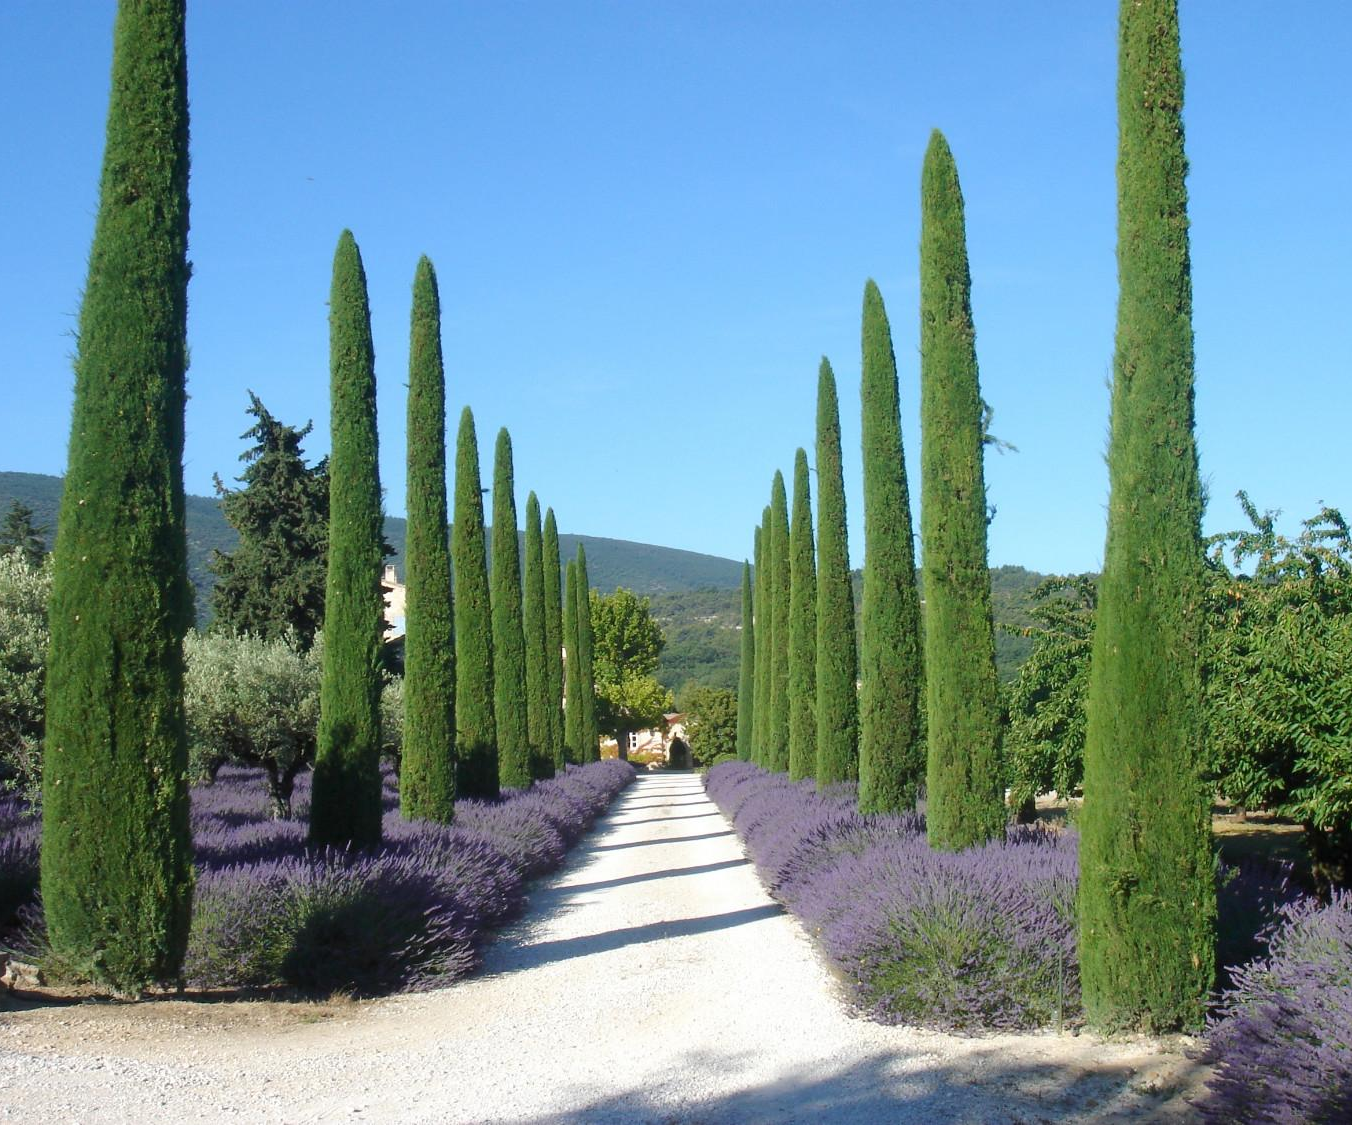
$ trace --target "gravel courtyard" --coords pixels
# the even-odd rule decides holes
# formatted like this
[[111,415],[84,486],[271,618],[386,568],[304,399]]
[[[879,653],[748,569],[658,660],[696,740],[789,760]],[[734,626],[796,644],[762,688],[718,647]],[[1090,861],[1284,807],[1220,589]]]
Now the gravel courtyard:
[[1188,1121],[1205,1073],[1182,1054],[1189,1042],[1103,1041],[1090,1036],[1004,1035],[977,1039],[880,1026],[851,1017],[839,984],[797,924],[768,898],[726,821],[705,797],[696,775],[642,774],[555,876],[531,889],[528,913],[490,946],[480,974],[445,991],[375,1001],[273,1004],[195,999],[136,1004],[36,1004],[0,995],[0,1120],[43,1122],[529,1122],[578,1123],[868,1122],[989,1123]]

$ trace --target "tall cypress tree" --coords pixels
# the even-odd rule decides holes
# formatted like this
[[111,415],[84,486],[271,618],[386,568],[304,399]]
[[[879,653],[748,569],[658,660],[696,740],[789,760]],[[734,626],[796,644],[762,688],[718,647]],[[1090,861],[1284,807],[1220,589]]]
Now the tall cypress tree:
[[522,586],[511,439],[505,427],[497,434],[494,473],[491,582],[493,650],[494,702],[498,749],[500,786],[523,789],[531,784],[531,749],[529,741],[525,675],[526,650],[523,621]]
[[406,620],[403,697],[404,721],[400,776],[401,809],[405,818],[451,822],[455,798],[454,659],[453,607],[447,529],[445,398],[438,286],[432,263],[424,256],[417,265],[413,289],[407,429],[407,535],[405,550]]
[[953,157],[941,132],[933,131],[922,172],[921,299],[922,533],[925,582],[925,658],[927,702],[927,832],[931,847],[955,850],[1003,837],[1006,818],[999,758],[1000,721],[986,536],[987,512],[983,468],[983,405],[979,389],[962,194]]
[[871,279],[865,288],[862,337],[862,435],[864,482],[865,555],[860,653],[860,719],[859,806],[862,813],[911,809],[926,768],[920,718],[920,699],[923,688],[919,600],[915,579],[913,533],[901,435],[897,374],[888,321],[879,289]]
[[477,440],[471,408],[464,408],[458,430],[452,547],[454,578],[456,739],[458,762],[457,790],[460,795],[494,800],[500,791],[496,724],[494,714],[492,620],[486,563],[486,545]]
[[1118,263],[1119,293],[1109,455],[1110,495],[1107,538],[1088,693],[1079,903],[1081,973],[1086,1017],[1100,1028],[1139,1027],[1152,1031],[1200,1025],[1214,973],[1216,911],[1208,787],[1200,779],[1204,730],[1198,657],[1203,623],[1203,557],[1200,541],[1201,496],[1194,433],[1192,307],[1182,117],[1183,90],[1176,0],[1130,0],[1121,4],[1119,43]]
[[591,611],[590,590],[585,550],[579,542],[576,561],[578,664],[580,703],[580,760],[585,763],[599,760],[599,732],[596,705],[594,663],[594,638]]
[[128,992],[178,976],[188,935],[192,882],[182,685],[182,639],[192,619],[192,596],[187,576],[183,483],[188,202],[188,112],[183,0],[145,0],[118,5],[99,207],[80,319],[70,446],[55,552],[47,681],[41,886],[52,952],[74,971]]
[[560,555],[556,518],[551,507],[545,512],[542,545],[544,609],[546,642],[548,745],[555,773],[562,773],[566,763],[563,706],[564,677],[563,659],[564,634]]
[[839,412],[835,376],[825,356],[819,370],[817,417],[818,533],[816,677],[817,732],[817,779],[819,788],[858,777],[858,669],[853,596],[849,565]]
[[381,678],[379,660],[384,608],[380,579],[383,556],[383,518],[378,471],[375,373],[366,280],[358,247],[350,231],[342,232],[335,254],[330,302],[331,392],[330,518],[320,710],[310,816],[310,839],[314,844],[374,847],[381,840],[380,715]]
[[547,685],[547,641],[545,621],[543,547],[539,505],[535,492],[528,494],[526,509],[523,625],[525,644],[525,676],[528,741],[531,753],[531,774],[538,779],[552,777],[554,773],[554,756],[550,745],[549,696]]
[[736,748],[738,759],[749,762],[753,758],[755,673],[755,640],[754,611],[750,562],[744,561],[742,576],[741,607],[740,660],[737,702],[737,723]]
[[755,587],[753,593],[756,617],[756,642],[755,664],[757,671],[754,684],[755,698],[755,712],[753,718],[753,761],[763,768],[767,768],[767,750],[769,738],[769,719],[772,694],[770,646],[773,620],[773,603],[770,593],[770,509],[768,505],[763,509],[761,525],[756,529],[755,544]]
[[778,772],[786,772],[789,766],[789,747],[788,694],[789,690],[790,574],[788,514],[787,498],[782,473],[777,470],[773,478],[769,530],[769,596],[773,606],[769,652],[771,677],[767,742],[766,768]]
[[568,762],[578,764],[588,761],[582,754],[584,740],[582,696],[578,634],[578,594],[576,560],[570,560],[566,567],[562,618],[565,667],[564,730],[565,755]]
[[816,576],[808,464],[805,450],[799,448],[795,455],[793,508],[790,535],[790,597],[788,651],[788,768],[792,781],[816,776]]

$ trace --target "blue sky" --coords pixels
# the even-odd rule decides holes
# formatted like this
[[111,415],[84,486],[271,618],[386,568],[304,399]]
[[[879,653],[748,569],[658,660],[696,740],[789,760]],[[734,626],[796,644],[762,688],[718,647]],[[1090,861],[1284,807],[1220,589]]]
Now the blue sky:
[[[987,458],[991,561],[1062,572],[1099,566],[1108,480],[1103,463],[1115,305],[1114,214],[1116,4],[1103,0],[810,3],[719,0],[495,3],[202,0],[188,14],[193,157],[187,490],[209,495],[213,473],[236,474],[249,388],[286,422],[316,421],[308,452],[327,451],[327,298],[333,248],[347,226],[364,253],[373,308],[386,510],[402,516],[409,297],[416,259],[426,252],[440,273],[452,438],[461,405],[474,407],[487,472],[496,428],[512,431],[520,507],[530,488],[556,510],[561,530],[665,544],[736,558],[747,554],[775,469],[791,470],[795,447],[813,445],[817,362],[829,355],[840,383],[853,560],[862,562],[858,397],[860,303],[866,277],[878,280],[892,320],[912,495],[919,496],[917,245],[920,162],[931,127],[945,130],[965,191],[981,378],[998,433],[1020,451]],[[1347,330],[1352,323],[1351,114],[1352,7],[1342,3],[1194,0],[1183,5],[1200,453],[1211,496],[1206,531],[1238,527],[1237,488],[1284,512],[1287,531],[1325,502],[1352,509],[1352,469],[1344,433],[1352,406]],[[7,0],[0,8],[6,91],[0,102],[0,215],[6,266],[0,273],[1,470],[62,473],[66,456],[74,326],[96,205],[111,46],[112,0]]]

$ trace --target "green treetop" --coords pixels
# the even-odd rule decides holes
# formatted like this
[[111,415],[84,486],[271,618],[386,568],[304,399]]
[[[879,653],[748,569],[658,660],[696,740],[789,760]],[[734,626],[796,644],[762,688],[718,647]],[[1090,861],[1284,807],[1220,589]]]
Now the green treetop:
[[795,455],[793,508],[789,547],[790,561],[790,597],[788,651],[788,769],[792,781],[816,775],[816,579],[808,466],[806,452],[800,448]]
[[555,773],[561,773],[566,763],[563,706],[564,677],[563,666],[564,635],[561,585],[561,565],[557,526],[554,514],[551,508],[546,510],[544,520],[542,554],[544,611],[546,638],[546,680],[549,733],[547,742]]
[[817,414],[818,538],[816,671],[817,765],[816,775],[819,787],[858,777],[858,671],[853,594],[849,565],[839,412],[835,379],[830,363],[824,357],[820,363]]
[[773,605],[769,651],[770,665],[770,694],[766,760],[763,764],[772,771],[785,772],[789,766],[789,688],[790,576],[788,509],[782,472],[776,471],[772,485],[769,531],[769,597]]
[[565,661],[565,687],[564,710],[565,756],[570,763],[580,764],[586,761],[582,754],[584,736],[582,694],[578,637],[578,593],[576,560],[570,560],[566,565],[563,611],[563,642]]
[[651,614],[650,601],[620,587],[607,596],[593,590],[590,594],[590,613],[594,635],[593,658],[599,733],[614,736],[621,756],[625,756],[630,732],[657,726],[673,704],[672,694],[658,682],[655,675],[665,640],[660,626]]
[[755,643],[754,610],[751,581],[751,568],[749,562],[744,561],[742,576],[741,608],[740,659],[737,697],[736,753],[739,760],[750,761],[753,757],[754,690],[755,676]]
[[1080,851],[1079,941],[1085,1017],[1096,1027],[1158,1030],[1200,1026],[1214,975],[1216,903],[1210,829],[1210,787],[1201,780],[1204,740],[1200,665],[1204,604],[1200,521],[1202,501],[1194,436],[1192,310],[1182,117],[1183,90],[1176,0],[1128,0],[1121,5],[1119,47],[1118,261],[1119,295],[1108,463],[1110,490],[1107,536],[1090,673]]
[[40,567],[47,553],[43,537],[43,530],[33,524],[34,510],[19,500],[13,500],[6,516],[4,524],[0,531],[0,556],[19,550],[30,568]]
[[375,374],[366,280],[358,247],[349,230],[342,232],[335,254],[330,302],[331,424],[330,526],[324,626],[321,701],[310,819],[310,840],[317,845],[372,847],[381,840],[380,717],[381,676],[379,664],[384,607],[379,579],[383,557],[383,518],[378,471]]
[[455,597],[456,743],[459,762],[457,788],[458,794],[492,800],[499,794],[499,769],[494,697],[492,616],[486,566],[486,545],[477,441],[472,411],[466,406],[461,415],[457,444],[452,555]]
[[594,664],[594,634],[591,613],[591,601],[586,556],[583,546],[579,542],[576,557],[578,667],[581,710],[580,719],[581,759],[583,763],[599,760],[599,730],[596,702],[596,682]]
[[755,663],[753,733],[753,762],[766,769],[771,697],[771,639],[774,607],[770,592],[770,509],[768,505],[763,509],[762,521],[755,534],[755,565],[753,597],[755,609]]
[[901,435],[897,374],[886,311],[877,285],[870,280],[865,289],[862,340],[862,435],[864,482],[865,563],[863,577],[859,707],[860,713],[859,804],[862,813],[912,809],[924,773],[925,761],[920,705],[923,688],[919,600],[915,580],[913,533]]
[[407,535],[405,548],[406,622],[403,693],[404,717],[400,778],[401,809],[405,817],[451,822],[455,797],[454,636],[446,486],[445,391],[437,281],[432,264],[425,256],[418,263],[413,288],[407,430]]
[[531,748],[529,740],[525,677],[525,643],[523,621],[521,572],[511,439],[505,427],[498,432],[495,451],[492,542],[492,609],[494,704],[498,748],[500,785],[522,789],[531,785]]
[[925,582],[925,659],[927,699],[927,832],[931,847],[956,850],[1003,837],[1006,818],[999,754],[1000,720],[986,535],[987,511],[983,469],[983,405],[979,390],[963,203],[955,162],[942,133],[933,131],[922,173],[921,298],[922,530]]
[[188,105],[183,0],[129,0],[118,5],[99,206],[79,322],[69,457],[60,509],[49,615],[51,643],[46,685],[41,891],[53,961],[124,992],[178,977],[188,935],[193,874],[186,779],[187,757],[183,708],[183,638],[192,620],[192,594],[187,575],[182,474],[185,399],[188,199]]
[[534,778],[548,778],[554,775],[554,756],[550,743],[547,643],[545,620],[545,578],[543,564],[543,546],[538,499],[532,491],[528,496],[526,508],[523,626],[525,642],[525,676],[528,741],[531,751],[531,771]]

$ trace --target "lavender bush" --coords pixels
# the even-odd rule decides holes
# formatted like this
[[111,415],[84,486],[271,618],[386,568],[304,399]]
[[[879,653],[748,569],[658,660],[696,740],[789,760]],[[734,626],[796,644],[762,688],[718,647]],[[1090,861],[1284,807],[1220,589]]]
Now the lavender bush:
[[1205,1060],[1217,1066],[1215,1074],[1208,1082],[1209,1094],[1198,1107],[1206,1121],[1220,1123],[1340,1123],[1352,1120],[1352,892],[1335,891],[1327,906],[1309,898],[1283,907],[1265,955],[1234,971],[1232,987],[1224,993],[1209,1029]]
[[[276,820],[261,770],[227,766],[192,793],[192,820],[198,873],[192,927],[183,974],[189,986],[212,989],[285,985],[313,992],[343,991],[366,994],[423,989],[448,983],[471,970],[487,932],[520,910],[525,880],[554,868],[635,774],[627,763],[607,761],[574,768],[521,792],[506,791],[499,802],[460,801],[454,826],[404,820],[398,813],[397,781],[390,770],[384,775],[384,843],[373,852],[310,849],[305,838],[311,776],[298,777],[293,798],[294,820]],[[38,952],[42,941],[41,908],[34,904],[40,824],[12,802],[0,803],[0,926],[11,898],[10,921],[26,903],[23,947]]]

